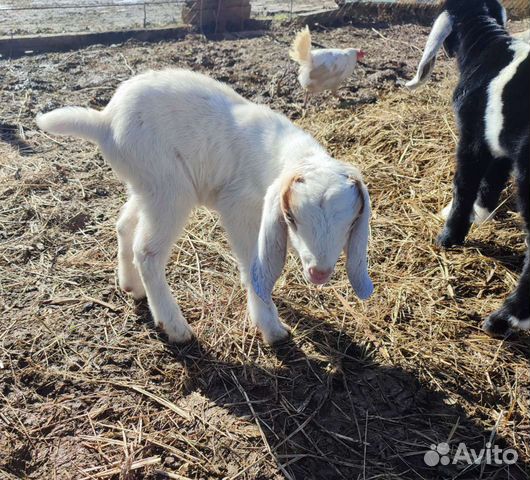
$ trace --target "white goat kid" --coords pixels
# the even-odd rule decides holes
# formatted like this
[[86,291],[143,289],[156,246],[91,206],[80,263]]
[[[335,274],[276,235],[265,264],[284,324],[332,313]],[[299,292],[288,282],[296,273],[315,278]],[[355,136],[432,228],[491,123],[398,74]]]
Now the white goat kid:
[[250,316],[268,344],[284,340],[289,334],[287,327],[280,322],[270,294],[284,266],[288,237],[300,256],[306,278],[317,285],[329,279],[342,249],[346,251],[348,276],[359,298],[368,298],[374,290],[366,268],[370,210],[369,196],[357,168],[332,159],[315,139],[295,126],[284,116],[244,99],[230,88],[206,76],[184,70],[168,70],[141,74],[123,83],[103,111],[74,107],[62,108],[37,117],[40,129],[59,135],[70,135],[94,141],[100,146],[104,157],[118,176],[128,185],[129,197],[117,221],[119,273],[120,287],[137,298],[147,296],[155,323],[165,331],[171,341],[183,344],[194,336],[170,291],[164,270],[174,240],[181,231],[192,208],[201,203],[219,211],[239,266],[242,280],[247,289]]

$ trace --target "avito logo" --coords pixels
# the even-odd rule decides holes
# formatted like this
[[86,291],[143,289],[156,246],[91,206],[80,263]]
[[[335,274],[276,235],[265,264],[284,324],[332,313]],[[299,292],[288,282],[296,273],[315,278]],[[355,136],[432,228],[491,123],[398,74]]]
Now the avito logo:
[[439,464],[444,465],[463,463],[471,465],[472,464],[505,465],[515,464],[518,459],[518,453],[513,449],[508,449],[504,450],[497,445],[492,445],[488,442],[485,447],[478,451],[472,448],[468,448],[465,443],[461,442],[457,446],[453,454],[450,446],[447,442],[443,442],[436,445],[431,445],[430,450],[425,453],[424,458],[425,464],[433,467]]

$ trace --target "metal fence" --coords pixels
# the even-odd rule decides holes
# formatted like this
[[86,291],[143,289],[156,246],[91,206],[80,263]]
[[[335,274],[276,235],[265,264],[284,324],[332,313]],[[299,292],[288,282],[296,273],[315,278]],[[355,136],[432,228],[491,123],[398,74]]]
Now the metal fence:
[[[35,34],[115,30],[152,27],[173,26],[181,23],[181,13],[184,0],[0,0],[0,36]],[[301,12],[322,8],[332,8],[336,6],[335,0],[251,0],[253,16],[292,15]]]
[[[153,27],[174,26],[181,23],[181,13],[185,0],[0,0],[0,36],[32,34],[63,33],[86,31],[102,31]],[[260,18],[267,17],[291,18],[295,15],[321,9],[332,9],[337,7],[336,0],[251,0],[252,16]]]
[[173,25],[180,23],[180,13],[185,0],[50,0],[0,0],[0,35],[12,35],[62,33],[89,31],[91,32]]
[[[181,24],[181,13],[185,0],[0,0],[0,36],[30,35],[55,33],[92,32],[155,27],[173,26]],[[383,2],[403,5],[439,3],[439,0],[251,0],[252,17],[273,17],[289,19],[294,16],[316,10],[337,8],[337,4]],[[520,13],[530,10],[529,0],[504,0],[504,4]]]

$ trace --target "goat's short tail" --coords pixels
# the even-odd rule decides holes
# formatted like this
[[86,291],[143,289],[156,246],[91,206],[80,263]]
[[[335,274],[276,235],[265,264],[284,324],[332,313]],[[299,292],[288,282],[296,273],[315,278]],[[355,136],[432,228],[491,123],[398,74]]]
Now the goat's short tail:
[[298,32],[294,40],[289,54],[292,59],[301,65],[311,65],[311,38],[310,31],[307,25],[305,29]]
[[64,136],[72,136],[86,139],[101,144],[108,131],[108,129],[102,113],[93,109],[78,107],[66,107],[57,109],[47,113],[38,115],[36,121],[40,129],[49,133]]

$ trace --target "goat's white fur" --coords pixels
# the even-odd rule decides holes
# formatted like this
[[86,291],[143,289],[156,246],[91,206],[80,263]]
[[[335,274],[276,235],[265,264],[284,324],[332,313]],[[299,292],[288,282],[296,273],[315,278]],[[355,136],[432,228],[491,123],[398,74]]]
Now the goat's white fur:
[[[505,7],[502,4],[501,6],[501,13],[503,26],[506,26],[508,19],[507,11]],[[500,5],[500,2],[499,3]]]
[[519,40],[525,41],[526,43],[530,43],[530,29],[528,29],[525,31],[516,33],[512,35],[515,38]]
[[[520,319],[514,316],[510,316],[508,320],[511,327],[515,330],[530,330],[530,318]],[[489,317],[483,323],[482,328],[486,331],[492,331],[493,323]]]
[[505,67],[497,75],[491,82],[488,87],[488,95],[487,104],[485,112],[485,137],[491,152],[496,157],[502,157],[507,155],[507,153],[501,144],[500,137],[503,127],[504,120],[502,94],[506,85],[513,77],[517,73],[519,65],[527,58],[530,53],[530,45],[521,40],[513,40],[509,48],[514,52],[513,60]]
[[530,330],[530,318],[524,319],[520,319],[516,317],[512,316],[511,316],[509,320],[512,327],[512,328],[522,330]]
[[[348,275],[357,294],[364,299],[372,293],[373,287],[368,275],[366,259],[370,210],[368,194],[357,168],[332,159],[315,139],[295,126],[284,116],[246,100],[227,86],[205,76],[184,69],[145,73],[123,83],[103,111],[68,107],[39,116],[37,122],[40,128],[51,133],[86,138],[99,144],[103,155],[120,179],[128,184],[129,196],[117,223],[120,286],[138,298],[147,295],[155,322],[165,330],[171,340],[180,343],[191,339],[192,333],[169,289],[164,271],[172,243],[181,230],[192,208],[200,203],[216,209],[220,214],[239,264],[242,281],[248,291],[248,306],[251,317],[267,342],[272,343],[284,339],[289,332],[280,321],[271,297],[272,289],[283,268],[288,237],[300,256],[306,276],[310,268],[333,269],[343,246],[347,252]],[[296,226],[287,224],[282,204],[286,193],[293,204]]]
[[[494,212],[491,212],[487,209],[481,206],[475,201],[473,208],[470,218],[470,222],[480,225],[492,219],[494,215]],[[439,215],[442,219],[446,220],[449,216],[449,214],[452,208],[453,203],[452,199],[447,206],[442,209]]]

